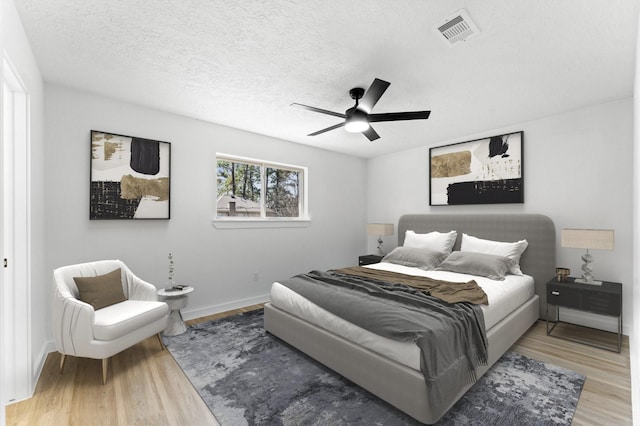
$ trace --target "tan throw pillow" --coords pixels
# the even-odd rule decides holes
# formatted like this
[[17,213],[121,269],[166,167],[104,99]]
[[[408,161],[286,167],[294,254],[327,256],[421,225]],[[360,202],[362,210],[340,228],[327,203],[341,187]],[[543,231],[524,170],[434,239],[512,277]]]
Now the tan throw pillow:
[[103,275],[92,277],[73,277],[80,294],[80,300],[90,304],[97,310],[126,300],[122,287],[121,276],[121,268]]

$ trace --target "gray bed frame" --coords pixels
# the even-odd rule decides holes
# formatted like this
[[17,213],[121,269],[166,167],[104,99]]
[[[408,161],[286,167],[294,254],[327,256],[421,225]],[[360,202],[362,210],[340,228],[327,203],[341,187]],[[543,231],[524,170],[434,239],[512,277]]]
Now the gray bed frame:
[[[483,374],[540,318],[544,318],[545,294],[545,284],[554,275],[556,241],[554,224],[547,216],[532,214],[462,214],[454,215],[432,214],[403,215],[398,222],[398,245],[403,245],[405,230],[412,230],[418,233],[458,231],[458,238],[454,250],[459,249],[462,233],[486,239],[511,242],[526,239],[530,243],[520,260],[521,270],[535,278],[536,295],[486,332],[489,343],[489,356],[488,365],[477,368],[477,378]],[[264,318],[265,329],[345,377],[423,423],[434,424],[472,386],[461,384],[459,395],[447,403],[445,408],[438,408],[429,401],[422,373],[369,350],[267,303],[265,307]]]

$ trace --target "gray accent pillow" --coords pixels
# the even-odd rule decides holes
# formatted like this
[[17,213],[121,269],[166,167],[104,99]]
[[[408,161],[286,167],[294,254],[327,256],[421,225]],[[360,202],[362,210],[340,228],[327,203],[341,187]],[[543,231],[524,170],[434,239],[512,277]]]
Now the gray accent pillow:
[[427,248],[397,247],[388,254],[381,261],[405,266],[414,267],[425,270],[432,270],[438,266],[446,257],[446,253],[432,250]]
[[506,275],[515,264],[514,260],[507,257],[482,253],[454,251],[435,269],[441,271],[447,271],[461,273],[486,277],[495,280],[504,280]]
[[92,277],[75,277],[73,278],[79,291],[79,299],[84,302],[91,304],[96,310],[127,300],[123,291],[121,277],[121,267],[115,270],[106,274]]

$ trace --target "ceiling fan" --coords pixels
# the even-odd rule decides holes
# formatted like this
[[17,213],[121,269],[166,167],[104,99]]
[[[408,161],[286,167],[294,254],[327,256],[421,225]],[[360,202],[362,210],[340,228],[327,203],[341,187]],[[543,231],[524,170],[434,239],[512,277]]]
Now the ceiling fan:
[[351,98],[355,100],[355,106],[348,109],[344,113],[340,113],[314,107],[297,103],[292,103],[291,106],[297,106],[311,111],[343,118],[344,122],[329,127],[309,134],[308,136],[315,136],[338,128],[344,126],[346,131],[355,133],[360,132],[366,136],[371,142],[381,137],[377,133],[370,125],[371,122],[395,121],[406,120],[426,119],[430,116],[430,111],[418,111],[406,112],[384,113],[373,114],[372,110],[391,83],[375,78],[371,85],[366,91],[362,88],[354,88],[349,91]]

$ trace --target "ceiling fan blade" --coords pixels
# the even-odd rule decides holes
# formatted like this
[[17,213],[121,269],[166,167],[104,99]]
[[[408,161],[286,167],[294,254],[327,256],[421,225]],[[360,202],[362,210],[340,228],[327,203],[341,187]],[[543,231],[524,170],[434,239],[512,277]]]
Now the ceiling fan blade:
[[315,136],[332,130],[336,129],[345,125],[345,123],[343,122],[333,126],[323,129],[307,135],[308,136]]
[[314,107],[301,104],[297,103],[293,103],[289,106],[295,106],[303,108],[312,111],[320,113],[334,116],[342,118],[346,118],[346,115],[343,113],[339,113],[327,110]]
[[391,83],[375,78],[373,82],[361,99],[358,104],[358,109],[370,114],[373,108],[387,89]]
[[369,140],[369,141],[373,141],[380,138],[380,137],[375,130],[371,127],[369,127],[366,131],[362,132]]
[[411,112],[382,113],[378,114],[370,114],[368,118],[370,123],[371,122],[394,121],[409,120],[424,119],[428,119],[431,111],[413,111]]

